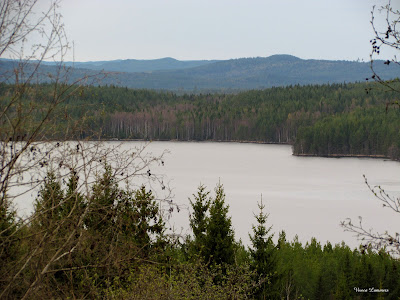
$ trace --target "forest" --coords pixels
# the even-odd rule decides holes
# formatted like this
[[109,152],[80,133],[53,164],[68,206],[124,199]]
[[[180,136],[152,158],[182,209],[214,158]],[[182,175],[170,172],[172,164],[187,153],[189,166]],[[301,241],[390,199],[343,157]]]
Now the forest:
[[[251,245],[244,245],[235,238],[223,185],[218,183],[213,194],[201,184],[190,198],[190,236],[170,233],[167,220],[180,210],[171,198],[160,198],[149,184],[135,187],[131,183],[143,177],[165,189],[163,180],[150,172],[151,163],[165,164],[162,157],[154,158],[142,157],[141,149],[119,156],[109,149],[101,151],[91,142],[110,139],[247,141],[252,142],[293,144],[294,153],[300,155],[365,155],[399,159],[399,113],[395,92],[389,92],[372,83],[341,84],[280,87],[229,94],[201,94],[177,95],[173,93],[131,89],[112,86],[73,86],[73,93],[66,93],[60,105],[53,96],[72,86],[45,84],[23,86],[0,84],[0,106],[9,113],[4,116],[0,133],[4,144],[2,156],[3,192],[0,223],[1,263],[0,299],[72,298],[145,299],[398,299],[400,284],[400,261],[384,246],[376,247],[369,241],[362,242],[359,248],[351,249],[345,244],[322,244],[314,238],[302,245],[297,237],[287,241],[285,232],[273,233],[273,224],[268,224],[268,209],[261,201],[250,234]],[[39,188],[32,213],[23,220],[13,207],[9,187],[20,184],[24,169],[40,174],[29,183]],[[16,164],[23,151],[30,163],[25,165]],[[398,237],[384,236],[389,245],[398,245]],[[76,145],[59,151],[69,140],[76,141]],[[50,149],[39,152],[43,141]]]
[[[48,172],[35,200],[34,210],[27,225],[18,224],[14,214],[1,221],[1,240],[4,245],[0,253],[0,270],[1,274],[0,289],[2,299],[82,298],[125,299],[397,299],[400,292],[400,262],[383,249],[376,251],[367,244],[363,244],[357,249],[351,249],[343,243],[334,245],[328,242],[322,246],[315,238],[304,244],[300,243],[297,236],[291,241],[287,240],[284,231],[279,233],[278,239],[273,239],[273,225],[269,224],[267,209],[261,201],[250,233],[251,245],[245,246],[235,238],[223,185],[219,182],[212,193],[201,184],[190,198],[191,210],[189,217],[192,235],[182,236],[167,233],[166,219],[173,205],[163,209],[152,190],[142,186],[135,190],[121,187],[112,172],[112,168],[105,163],[88,196],[79,191],[80,177],[73,171],[67,181],[61,182],[53,171]],[[365,288],[369,292],[359,292]]]
[[[75,134],[83,139],[125,139],[199,141],[231,141],[292,144],[294,155],[342,156],[365,156],[386,157],[396,160],[400,158],[400,113],[397,105],[398,93],[384,89],[376,83],[348,83],[342,84],[278,87],[262,90],[247,91],[234,94],[187,94],[179,96],[171,92],[161,92],[123,88],[113,86],[81,87],[79,92],[65,99],[66,106],[60,111],[52,113],[54,120],[61,129],[69,118],[79,123],[79,133],[70,131],[71,136]],[[42,84],[39,89],[35,89],[37,97],[46,101],[46,96],[51,98],[52,84]],[[0,90],[2,105],[7,105],[8,95],[13,93],[14,86],[2,84]],[[26,133],[20,132],[21,137]]]

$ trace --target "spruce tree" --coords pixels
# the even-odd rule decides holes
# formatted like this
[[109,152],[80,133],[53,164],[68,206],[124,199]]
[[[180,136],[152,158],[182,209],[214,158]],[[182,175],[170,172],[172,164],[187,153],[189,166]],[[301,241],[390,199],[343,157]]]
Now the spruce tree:
[[219,265],[234,264],[234,233],[232,228],[231,219],[228,215],[229,206],[225,205],[225,195],[223,185],[218,184],[215,190],[216,195],[210,206],[210,215],[206,230],[204,259],[212,265]]
[[61,185],[53,171],[49,171],[39,192],[34,204],[35,212],[36,216],[34,219],[33,224],[47,229],[51,227],[56,225],[57,221],[61,219],[62,215],[62,207],[64,200],[64,193],[62,189]]
[[[3,203],[0,207],[0,274],[8,274],[10,265],[8,264],[15,262],[18,257],[21,248],[20,246],[21,244],[20,239],[21,233],[18,232],[18,224],[16,218],[16,211],[10,208],[10,204],[7,198],[5,198]],[[0,290],[2,290],[5,286],[4,282],[0,282]]]
[[113,176],[109,165],[105,165],[105,170],[103,174],[97,181],[92,190],[91,202],[92,208],[85,225],[90,229],[100,234],[104,240],[107,236],[110,240],[120,240],[122,237],[128,241],[133,242],[142,250],[141,252],[146,253],[152,245],[161,241],[164,230],[164,223],[158,206],[155,200],[152,191],[147,191],[144,185],[134,192],[119,188],[118,184]]
[[79,217],[83,212],[86,206],[85,200],[83,195],[79,192],[78,185],[79,177],[76,172],[77,171],[72,170],[67,184],[67,188],[65,192],[64,201],[62,208],[61,214],[64,218],[72,213],[75,217],[75,221],[78,221]]
[[398,299],[398,295],[400,295],[400,279],[399,262],[397,261],[391,261],[389,265],[389,269],[387,273],[384,274],[386,275],[385,282],[385,288],[389,289],[389,292],[386,299]]
[[210,205],[209,191],[206,191],[206,187],[204,185],[200,185],[198,188],[197,194],[193,194],[194,201],[189,198],[192,208],[192,212],[190,216],[190,226],[193,232],[194,240],[190,244],[189,251],[193,254],[200,255],[198,256],[202,257],[204,251],[205,245],[205,239],[208,221],[208,212]]
[[257,275],[263,284],[254,292],[257,299],[273,299],[278,298],[277,287],[276,288],[278,276],[277,274],[276,249],[272,239],[274,234],[269,234],[273,226],[267,227],[266,223],[268,216],[263,210],[266,206],[261,201],[258,205],[260,212],[259,214],[255,216],[258,225],[252,225],[253,231],[253,235],[249,235],[252,245],[253,246],[249,249],[252,261],[251,262],[251,266],[254,271],[256,271]]
[[160,212],[159,207],[154,198],[155,198],[151,190],[147,191],[143,184],[139,189],[135,191],[133,200],[132,202],[128,192],[122,199],[121,205],[122,209],[119,214],[120,222],[123,226],[123,232],[125,235],[134,233],[134,238],[138,246],[147,253],[152,247],[165,245],[163,238],[163,233],[165,229],[165,225]]
[[112,175],[111,166],[106,164],[104,165],[104,173],[96,179],[96,183],[92,186],[92,194],[89,200],[89,204],[91,207],[90,212],[85,220],[85,224],[88,229],[101,233],[103,237],[107,236],[111,239],[114,235],[113,231],[117,213],[116,205],[118,200],[121,196],[121,192],[118,188],[118,185]]

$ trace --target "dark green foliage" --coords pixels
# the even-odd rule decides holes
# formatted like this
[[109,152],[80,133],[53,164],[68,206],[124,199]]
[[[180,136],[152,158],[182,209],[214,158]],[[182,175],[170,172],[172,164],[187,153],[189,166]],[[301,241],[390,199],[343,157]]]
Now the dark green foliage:
[[231,219],[228,215],[229,206],[225,205],[225,193],[222,185],[219,183],[215,189],[215,196],[210,205],[210,217],[206,228],[204,257],[206,262],[208,262],[212,265],[217,265],[234,264],[234,234],[231,222]]
[[2,258],[8,254],[2,252],[7,249],[7,247],[4,247],[3,243],[7,243],[8,237],[12,235],[15,232],[16,228],[16,211],[15,211],[11,208],[7,198],[6,197],[4,202],[0,207],[0,242],[2,246],[0,249],[1,249],[0,258]]
[[[83,197],[77,190],[77,183],[79,179],[74,171],[71,171],[67,184],[65,192],[60,182],[54,171],[49,171],[46,176],[41,188],[35,201],[33,218],[31,225],[31,230],[36,231],[41,231],[44,237],[37,236],[39,242],[62,245],[61,248],[67,248],[77,240],[79,233],[83,228],[83,218],[80,218],[84,213],[87,204]],[[75,237],[69,237],[70,232],[76,232]],[[45,251],[42,256],[46,257],[51,254]]]
[[47,228],[50,226],[54,226],[54,223],[58,221],[63,217],[64,211],[63,207],[65,202],[64,199],[64,193],[62,190],[61,185],[53,171],[49,171],[47,175],[43,184],[39,192],[38,198],[36,200],[34,206],[37,213],[34,223],[42,227]]
[[[18,224],[16,218],[16,212],[10,208],[7,197],[5,198],[3,203],[0,207],[0,274],[6,275],[13,271],[15,264],[19,257],[20,253],[20,238],[21,236],[18,231]],[[0,281],[0,291],[4,289],[7,281]]]
[[[235,251],[241,252],[240,244],[236,245],[234,239],[234,234],[230,218],[228,214],[229,207],[225,203],[225,193],[222,185],[218,184],[215,189],[215,198],[208,198],[209,193],[203,185],[199,185],[197,195],[193,195],[194,201],[190,200],[193,211],[190,218],[190,223],[195,239],[187,241],[188,245],[189,257],[195,258],[197,257],[212,267],[216,267],[220,266],[225,270],[227,266],[235,263]],[[242,254],[241,257],[245,259]]]
[[[49,172],[39,192],[36,202],[32,222],[25,233],[29,238],[22,239],[23,251],[14,260],[17,269],[20,258],[23,263],[26,255],[32,255],[25,265],[21,276],[28,286],[32,281],[40,282],[40,287],[34,291],[33,296],[46,295],[51,298],[60,296],[70,288],[78,298],[90,297],[94,298],[103,297],[114,281],[118,281],[118,287],[123,286],[130,280],[132,270],[138,266],[140,261],[162,261],[167,242],[163,235],[165,229],[161,213],[152,193],[143,186],[134,191],[120,188],[113,176],[111,166],[105,165],[103,174],[99,175],[90,195],[85,197],[79,193],[79,179],[73,171],[64,189],[53,172]],[[50,266],[55,271],[38,273],[32,270],[45,270]],[[17,286],[9,289],[16,293]],[[21,286],[22,291],[26,290],[27,286]],[[38,252],[37,247],[42,247]],[[51,265],[46,266],[50,261]]]
[[[53,115],[57,130],[53,130],[52,137],[57,137],[68,124],[79,123],[79,130],[69,130],[72,136],[83,138],[99,138],[139,139],[158,140],[191,140],[254,141],[270,143],[286,143],[293,144],[293,153],[300,155],[379,155],[396,159],[400,157],[399,112],[397,107],[386,108],[386,104],[394,102],[397,98],[397,93],[384,91],[372,83],[368,84],[338,84],[315,86],[302,86],[276,87],[264,90],[247,91],[236,94],[187,94],[179,95],[169,92],[157,92],[149,90],[133,90],[125,88],[107,87],[89,87],[65,100],[66,107]],[[34,88],[39,97],[46,99],[52,86],[44,84]],[[0,95],[7,95],[13,86],[1,84]],[[2,101],[7,103],[7,97],[2,97]]]
[[98,177],[96,182],[92,189],[93,192],[89,201],[92,208],[85,221],[85,224],[89,230],[100,232],[104,235],[108,236],[112,239],[114,227],[113,225],[117,222],[118,206],[119,201],[123,198],[123,192],[119,190],[111,171],[111,167],[109,165],[105,165],[104,173]]
[[323,156],[336,155],[379,155],[397,160],[400,158],[400,124],[399,126],[400,113],[397,108],[393,108],[386,112],[383,106],[378,107],[359,108],[349,113],[332,115],[317,121],[313,125],[299,128],[297,138],[293,150],[295,154],[313,154]]
[[[110,243],[117,243],[119,247],[124,247],[123,243],[131,244],[131,246],[140,249],[137,256],[144,257],[150,257],[153,249],[164,243],[162,235],[165,229],[159,206],[155,201],[151,191],[147,191],[143,185],[134,192],[119,188],[112,173],[112,169],[109,165],[105,165],[105,171],[98,179],[96,183],[93,187],[93,192],[89,204],[91,208],[85,222],[88,231],[93,235],[104,241],[108,239]],[[109,245],[107,243],[103,245],[94,240],[93,243],[106,249]]]
[[[280,236],[280,247],[277,253],[278,265],[278,271],[282,276],[280,283],[280,294],[282,298],[288,297],[297,299],[300,295],[306,299],[382,299],[396,299],[394,291],[398,291],[399,270],[400,262],[382,251],[377,253],[368,250],[361,252],[357,250],[353,251],[343,243],[333,246],[328,242],[323,248],[314,238],[304,246],[295,238],[292,242],[287,242]],[[384,289],[389,291],[380,293],[358,293],[353,289],[357,287],[361,289],[369,288]],[[393,281],[394,277],[389,269],[397,273],[397,278]]]
[[[163,234],[165,226],[160,215],[159,207],[150,191],[143,186],[134,191],[120,188],[112,174],[112,169],[106,165],[88,197],[79,193],[79,179],[73,171],[65,187],[60,183],[53,173],[49,173],[37,197],[32,224],[24,228],[18,226],[11,209],[6,216],[1,237],[1,266],[2,274],[1,289],[8,288],[4,298],[22,298],[32,282],[36,280],[38,285],[31,292],[32,297],[62,298],[69,295],[79,298],[166,298],[182,299],[193,298],[312,299],[378,299],[398,299],[400,283],[400,262],[383,251],[376,253],[370,249],[352,250],[344,244],[332,246],[328,241],[324,246],[314,239],[304,245],[295,237],[292,242],[287,241],[285,232],[281,232],[276,247],[272,240],[271,228],[266,225],[267,217],[260,203],[260,213],[256,216],[257,224],[253,227],[252,248],[248,250],[240,243],[234,242],[234,235],[222,185],[217,185],[214,196],[210,199],[204,186],[200,186],[191,204],[198,212],[191,217],[191,225],[196,233],[193,240],[188,240],[181,244],[168,243]],[[359,294],[354,291],[354,287],[364,288],[373,287],[388,290],[382,293]],[[11,270],[22,269],[15,279],[8,275]],[[56,257],[49,269],[45,269],[47,262]]]
[[255,216],[258,225],[253,225],[253,235],[250,235],[252,246],[249,250],[251,258],[251,268],[256,271],[257,276],[257,280],[261,282],[261,286],[257,288],[255,294],[258,299],[279,299],[279,290],[277,286],[278,276],[276,262],[277,251],[272,239],[274,235],[270,232],[273,226],[268,227],[266,226],[268,215],[263,210],[265,207],[262,202],[258,204],[260,210],[259,214]]
[[124,224],[123,231],[127,234],[135,233],[135,239],[137,244],[146,252],[150,251],[151,246],[156,248],[164,244],[162,235],[165,229],[163,220],[157,204],[151,191],[146,191],[145,186],[141,186],[138,190],[135,191],[133,199],[128,198],[123,201],[120,213],[121,217],[125,219],[123,223]]
[[201,257],[204,255],[205,247],[205,242],[207,227],[209,221],[208,214],[211,199],[208,197],[209,193],[204,185],[200,185],[198,188],[197,195],[193,194],[193,200],[189,199],[192,209],[193,210],[189,218],[190,220],[190,226],[193,232],[194,240],[190,244],[191,249],[189,250],[193,253]]
[[83,214],[87,204],[84,199],[84,196],[80,193],[78,188],[79,178],[74,170],[71,170],[71,173],[67,183],[67,187],[65,193],[64,199],[64,203],[62,207],[62,211],[61,213],[63,217],[68,217],[72,213],[76,219]]
[[380,253],[381,256],[385,259],[384,280],[384,281],[387,285],[387,286],[391,287],[388,294],[387,299],[397,299],[400,294],[400,281],[399,270],[400,266],[398,262],[399,261],[392,261],[388,255],[384,253]]

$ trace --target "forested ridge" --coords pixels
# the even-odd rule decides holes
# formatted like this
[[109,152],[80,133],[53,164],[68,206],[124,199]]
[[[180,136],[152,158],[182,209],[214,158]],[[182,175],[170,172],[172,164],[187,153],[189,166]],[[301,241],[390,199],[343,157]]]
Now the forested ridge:
[[[246,141],[268,143],[282,143],[293,144],[293,153],[299,155],[357,155],[389,157],[393,159],[399,159],[400,139],[400,113],[397,105],[390,105],[398,100],[396,93],[383,90],[382,86],[372,83],[350,83],[342,84],[277,87],[264,90],[254,90],[233,94],[193,94],[177,95],[171,92],[161,92],[123,88],[112,86],[86,87],[76,94],[66,99],[66,105],[53,119],[61,126],[70,118],[80,123],[78,135],[82,138],[166,140],[227,141]],[[51,89],[51,85],[43,84],[35,96],[46,101],[46,95]],[[3,103],[7,103],[7,96],[14,86],[2,84],[0,88]],[[92,132],[96,132],[96,136],[92,136]]]
[[[337,83],[348,82],[360,82],[371,75],[370,62],[330,60],[303,59],[289,55],[273,55],[269,57],[257,57],[243,58],[215,61],[177,61],[173,59],[147,60],[142,61],[138,60],[103,61],[83,63],[79,62],[74,63],[66,62],[62,65],[61,72],[56,63],[46,62],[40,65],[37,79],[41,82],[50,82],[49,73],[54,77],[60,74],[71,83],[87,75],[94,76],[101,70],[108,72],[107,76],[99,78],[99,85],[112,84],[123,87],[136,88],[142,88],[158,90],[167,90],[182,93],[203,93],[207,91],[224,91],[225,93],[239,90],[243,91],[251,89],[263,89],[278,86]],[[398,77],[398,71],[395,65],[386,65],[384,60],[376,60],[374,68],[386,81]],[[19,61],[0,60],[0,68],[6,72],[8,80],[12,80],[13,69],[18,68]],[[26,65],[25,69],[31,71],[36,67],[35,61]]]

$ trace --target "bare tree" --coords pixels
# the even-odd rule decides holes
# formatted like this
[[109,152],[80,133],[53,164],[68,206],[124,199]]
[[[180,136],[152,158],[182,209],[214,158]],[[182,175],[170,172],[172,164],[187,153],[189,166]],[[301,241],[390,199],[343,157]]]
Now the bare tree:
[[[398,232],[392,234],[387,231],[383,233],[376,232],[372,229],[366,229],[362,222],[362,217],[359,217],[358,223],[354,223],[349,218],[341,222],[341,226],[345,228],[345,230],[354,234],[362,243],[361,248],[362,252],[368,249],[379,250],[383,249],[389,253],[397,256],[400,255],[400,236]],[[400,198],[389,195],[381,186],[371,186],[364,175],[366,185],[373,194],[382,204],[384,208],[391,208],[395,213],[400,213]]]
[[[124,218],[111,215],[112,238],[103,251],[103,256],[94,262],[89,259],[92,250],[101,248],[93,235],[89,234],[87,219],[94,214],[100,214],[99,223],[104,219],[103,212],[122,210],[139,199],[133,192],[144,184],[149,192],[143,201],[158,201],[160,218],[163,213],[163,203],[169,207],[173,205],[170,190],[163,177],[155,174],[152,166],[164,164],[164,152],[157,156],[147,152],[146,145],[127,150],[120,144],[78,139],[83,123],[71,120],[66,100],[72,95],[81,92],[85,85],[105,74],[98,74],[72,80],[70,69],[65,66],[64,62],[69,46],[59,10],[59,0],[51,1],[47,10],[43,12],[38,11],[38,0],[6,0],[0,2],[0,57],[13,59],[0,61],[0,151],[0,298],[37,298],[44,295],[63,298],[63,289],[53,290],[56,275],[64,278],[67,285],[74,282],[77,272],[88,281],[92,280],[90,270],[99,269],[108,274],[95,284],[110,284],[111,272],[127,272],[121,268],[122,262],[152,259],[143,255],[145,245],[132,244],[123,233],[126,226]],[[46,205],[37,205],[34,214],[22,217],[14,208],[16,200],[37,193],[39,188],[47,184]],[[117,192],[109,205],[103,205],[95,199],[94,186],[100,181],[109,165],[109,175]],[[57,187],[67,186],[68,190],[65,194]],[[92,133],[91,139],[96,138],[101,134]],[[46,66],[47,61],[52,62],[52,69]],[[86,295],[97,296],[89,290]]]
[[[375,67],[377,63],[383,63],[388,66],[393,65],[400,66],[400,63],[395,54],[392,59],[384,61],[376,61],[375,57],[380,55],[383,48],[389,49],[400,50],[400,32],[398,27],[400,24],[400,11],[394,8],[390,0],[387,5],[383,6],[378,9],[379,13],[384,15],[384,26],[380,28],[376,20],[376,7],[374,6],[371,13],[372,14],[371,23],[375,37],[371,40],[372,50],[370,56],[370,65],[372,72],[372,79],[378,83],[389,91],[400,92],[400,78],[396,78],[392,80],[386,80],[378,74]],[[340,224],[346,231],[354,233],[357,238],[362,241],[361,250],[371,249],[378,250],[383,249],[392,254],[396,255],[400,255],[400,236],[398,232],[392,234],[387,231],[383,233],[376,232],[371,229],[366,229],[362,222],[362,217],[359,217],[358,223],[353,223],[351,219],[347,219]],[[374,196],[381,202],[384,208],[389,208],[396,213],[400,213],[400,198],[390,195],[380,186],[371,186],[368,182],[364,174],[365,183]],[[386,110],[393,105],[399,106],[399,101],[395,101],[386,105]]]
[[[400,92],[400,88],[397,83],[400,81],[400,78],[389,80],[382,78],[377,72],[375,67],[377,63],[382,63],[388,66],[393,65],[400,66],[400,62],[395,54],[392,59],[388,59],[384,62],[380,61],[377,62],[376,59],[380,54],[382,50],[400,50],[400,34],[399,30],[400,20],[400,11],[394,8],[390,0],[389,0],[387,5],[382,6],[378,9],[374,6],[371,12],[371,24],[375,36],[371,41],[372,50],[370,56],[370,66],[373,74],[371,78],[391,91]],[[376,20],[377,10],[380,15],[385,15],[383,25],[380,26]]]
[[[59,116],[65,99],[80,88],[78,84],[83,82],[85,78],[79,80],[73,84],[67,84],[68,73],[64,66],[63,61],[69,47],[62,22],[61,16],[58,12],[58,1],[50,2],[48,10],[44,12],[36,12],[37,0],[5,0],[0,5],[0,57],[13,58],[11,62],[3,62],[4,67],[0,75],[0,81],[3,91],[0,101],[0,138],[2,142],[0,150],[0,205],[4,206],[7,199],[12,196],[7,192],[11,186],[20,184],[20,180],[23,173],[32,168],[42,164],[39,158],[35,163],[26,164],[22,159],[29,149],[33,152],[31,145],[63,134],[57,131],[54,122]],[[52,60],[56,62],[52,74],[46,74],[42,66],[45,60]],[[44,94],[43,87],[36,85],[43,80],[51,83],[51,88]]]

